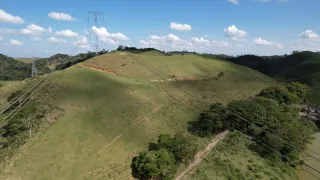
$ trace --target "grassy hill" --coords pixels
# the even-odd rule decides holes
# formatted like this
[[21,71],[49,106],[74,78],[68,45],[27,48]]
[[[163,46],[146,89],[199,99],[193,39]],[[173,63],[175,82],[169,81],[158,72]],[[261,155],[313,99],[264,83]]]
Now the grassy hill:
[[[130,166],[132,157],[148,148],[148,143],[162,133],[173,134],[179,132],[187,132],[188,122],[196,120],[200,109],[206,104],[196,99],[204,99],[208,101],[225,103],[235,99],[244,99],[257,93],[263,88],[276,83],[271,78],[251,69],[231,63],[219,60],[209,60],[196,55],[172,56],[160,56],[119,52],[99,56],[61,71],[56,72],[51,74],[48,86],[38,96],[42,102],[49,102],[61,108],[66,112],[47,130],[26,142],[15,155],[1,164],[1,177],[7,179],[132,179]],[[209,139],[198,139],[199,148],[203,146]]]

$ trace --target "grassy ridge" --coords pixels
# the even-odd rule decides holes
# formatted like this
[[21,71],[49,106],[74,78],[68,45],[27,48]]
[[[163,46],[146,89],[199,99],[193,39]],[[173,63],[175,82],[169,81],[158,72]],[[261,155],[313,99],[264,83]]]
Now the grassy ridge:
[[[172,134],[186,131],[188,122],[197,119],[199,109],[195,107],[196,101],[168,82],[156,82],[150,81],[162,79],[143,66],[139,62],[156,69],[163,74],[180,78],[191,78],[189,80],[172,82],[186,90],[192,95],[200,98],[204,96],[208,100],[226,102],[235,99],[242,99],[258,93],[262,89],[276,82],[262,74],[247,68],[218,60],[207,60],[195,55],[175,56],[153,56],[117,53],[103,55],[86,61],[81,65],[77,65],[67,69],[53,73],[50,84],[44,92],[49,92],[41,95],[44,99],[65,110],[65,114],[50,128],[38,137],[26,143],[16,155],[6,163],[2,163],[1,167],[6,170],[1,172],[2,177],[17,179],[116,179],[132,179],[130,166],[132,157],[148,148],[148,143],[161,133],[167,133]],[[215,78],[219,72],[224,72],[225,76],[220,79]],[[199,147],[207,141],[199,139]],[[196,80],[192,78],[204,78],[210,78],[206,80]]]

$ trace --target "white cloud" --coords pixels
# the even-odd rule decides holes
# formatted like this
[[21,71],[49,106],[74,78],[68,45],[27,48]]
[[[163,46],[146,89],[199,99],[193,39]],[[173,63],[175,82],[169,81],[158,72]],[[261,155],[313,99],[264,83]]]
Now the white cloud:
[[3,40],[3,37],[0,36],[0,41]]
[[52,43],[63,44],[63,43],[67,43],[67,41],[63,39],[59,39],[54,37],[50,37],[49,39],[48,37],[48,41]]
[[238,0],[229,0],[227,1],[236,5],[240,4],[239,3]]
[[52,31],[51,27],[48,27],[48,29],[46,29],[40,26],[33,24],[28,25],[26,28],[20,30],[20,33],[26,35],[39,36],[43,35],[41,34],[47,32],[49,33],[53,32]]
[[41,42],[42,40],[42,38],[40,37],[34,37],[30,39],[33,41]]
[[266,40],[262,38],[255,38],[253,41],[254,45],[261,46],[274,46],[280,48],[281,48],[283,47],[284,46],[276,42],[271,42]]
[[212,46],[225,47],[230,47],[231,45],[231,44],[225,41],[212,41]]
[[[288,0],[274,0],[273,1],[284,2],[290,1]],[[262,2],[271,2],[272,0],[259,0]]]
[[173,34],[169,34],[165,36],[150,35],[144,40],[140,40],[140,44],[139,42],[140,47],[151,47],[156,48],[162,50],[170,51],[175,50],[200,51],[198,52],[211,51],[209,50],[214,48],[212,47],[230,47],[230,44],[224,41],[211,41],[206,39],[202,37],[194,37],[189,40],[185,40]]
[[107,44],[113,45],[117,45],[120,43],[116,40],[110,39],[111,38],[102,37],[101,40],[102,41]]
[[13,39],[10,40],[10,45],[15,46],[22,46],[23,45],[20,41]]
[[47,15],[52,19],[59,20],[70,21],[74,21],[77,19],[75,19],[70,15],[66,13],[56,12],[51,12]]
[[236,47],[239,48],[244,48],[244,45],[240,44],[237,44]]
[[61,36],[70,37],[77,37],[78,35],[79,34],[72,31],[69,29],[66,30],[58,31],[57,30],[56,34]]
[[8,13],[1,9],[0,10],[0,22],[12,23],[17,24],[23,24],[24,22],[24,20],[18,16],[14,16]]
[[198,37],[193,37],[191,40],[192,43],[206,46],[210,45],[210,41],[203,38],[204,37],[196,38]]
[[106,38],[116,40],[129,40],[129,38],[123,34],[118,32],[119,33],[109,33],[106,28],[102,27],[100,28],[96,28],[98,27],[94,26],[91,28],[91,32],[92,32],[96,35],[102,40]]
[[169,34],[168,37],[169,40],[173,41],[177,41],[181,40],[178,36],[171,34]]
[[5,28],[1,28],[0,30],[0,34],[14,34],[18,32],[14,29]]
[[224,32],[226,36],[227,37],[231,39],[232,40],[236,41],[242,38],[245,38],[247,36],[247,32],[239,29],[234,25],[230,26],[228,28],[224,28]]
[[172,22],[171,21],[170,27],[171,29],[179,31],[191,31],[192,28],[191,27],[189,24],[183,24]]
[[300,34],[299,36],[303,39],[320,39],[320,35],[319,35],[314,32],[312,31],[314,30],[307,30],[301,33]]
[[78,41],[74,43],[77,47],[81,48],[85,48],[83,49],[88,48],[89,48],[88,41],[86,37],[82,36],[81,35]]

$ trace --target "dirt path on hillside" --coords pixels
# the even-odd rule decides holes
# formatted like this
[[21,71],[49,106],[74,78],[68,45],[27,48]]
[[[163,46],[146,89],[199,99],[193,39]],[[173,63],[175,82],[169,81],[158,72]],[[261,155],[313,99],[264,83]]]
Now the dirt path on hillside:
[[114,71],[102,68],[98,66],[86,65],[82,63],[79,63],[79,66],[91,69],[97,71],[103,72],[106,73],[110,73],[112,74],[121,76],[121,75]]
[[198,152],[195,157],[193,162],[182,172],[174,179],[179,180],[180,180],[184,179],[187,175],[187,173],[196,168],[207,155],[208,155],[212,148],[214,148],[219,141],[224,139],[227,135],[230,132],[227,130],[219,134],[213,139],[211,141],[207,146],[206,148],[201,151]]
[[205,80],[214,79],[212,78],[206,78],[208,77],[204,78],[198,78],[194,77],[191,77],[187,78],[172,78],[164,80],[155,79],[153,80],[149,80],[152,82],[158,82],[173,81],[192,81]]

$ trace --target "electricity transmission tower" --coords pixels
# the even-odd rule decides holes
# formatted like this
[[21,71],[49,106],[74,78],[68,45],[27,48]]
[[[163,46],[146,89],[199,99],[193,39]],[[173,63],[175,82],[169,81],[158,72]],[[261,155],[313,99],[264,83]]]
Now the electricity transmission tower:
[[[93,15],[93,19],[94,21],[93,25],[98,28],[99,26],[99,15],[102,16],[103,20],[101,21],[104,21],[104,16],[102,12],[91,11],[87,13],[89,13],[89,15]],[[95,34],[95,41],[93,46],[95,49],[96,55],[97,55],[99,47],[99,38],[97,34]],[[88,26],[90,27],[89,21],[89,17],[88,20]],[[91,40],[91,34],[90,36],[90,42]]]
[[37,76],[37,70],[34,58],[33,57],[32,64],[32,72],[31,77],[33,77]]

